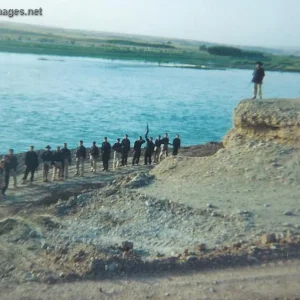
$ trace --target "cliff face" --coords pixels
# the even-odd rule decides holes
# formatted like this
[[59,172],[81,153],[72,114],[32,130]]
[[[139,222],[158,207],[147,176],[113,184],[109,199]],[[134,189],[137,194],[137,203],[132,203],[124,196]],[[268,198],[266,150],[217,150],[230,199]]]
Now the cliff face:
[[228,132],[223,141],[225,147],[229,147],[246,143],[250,141],[271,141],[283,144],[286,144],[298,147],[300,146],[300,99],[270,99],[266,100],[242,100],[234,111],[233,119],[234,127]]

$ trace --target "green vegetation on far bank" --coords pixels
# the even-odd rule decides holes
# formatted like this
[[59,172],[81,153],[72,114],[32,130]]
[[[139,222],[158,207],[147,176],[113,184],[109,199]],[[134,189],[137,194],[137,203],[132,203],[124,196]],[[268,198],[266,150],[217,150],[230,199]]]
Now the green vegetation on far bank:
[[267,70],[295,72],[300,72],[300,57],[291,55],[276,55],[255,51],[251,51],[234,47],[220,46],[207,46],[203,44],[184,42],[181,40],[167,40],[162,38],[142,37],[136,36],[104,34],[93,32],[57,29],[19,24],[0,23],[0,52],[27,53],[45,55],[72,56],[78,56],[109,59],[132,60],[162,63],[169,63],[186,64],[198,66],[205,66],[209,68],[226,68],[253,69],[254,63],[258,60],[264,61],[264,65]]

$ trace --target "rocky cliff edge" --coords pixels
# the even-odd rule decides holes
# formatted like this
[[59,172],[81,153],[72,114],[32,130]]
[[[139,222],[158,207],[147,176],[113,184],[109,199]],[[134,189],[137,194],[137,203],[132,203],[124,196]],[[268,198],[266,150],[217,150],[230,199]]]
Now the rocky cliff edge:
[[229,147],[243,144],[252,141],[264,141],[275,142],[300,147],[300,99],[277,99],[255,100],[242,100],[234,111],[233,118],[233,128],[228,132],[223,141],[225,147]]

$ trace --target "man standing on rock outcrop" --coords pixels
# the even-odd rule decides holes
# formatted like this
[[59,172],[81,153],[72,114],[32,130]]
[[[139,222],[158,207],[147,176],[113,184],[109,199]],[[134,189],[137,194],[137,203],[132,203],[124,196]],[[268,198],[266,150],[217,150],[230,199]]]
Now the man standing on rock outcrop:
[[94,141],[92,146],[90,150],[90,155],[91,171],[92,173],[96,173],[97,166],[97,162],[99,157],[99,149],[96,145],[96,142]]
[[64,179],[67,179],[68,177],[69,166],[71,163],[71,153],[69,149],[67,147],[67,143],[64,143],[63,148],[62,147],[61,152],[63,156],[63,169]]
[[34,177],[35,172],[38,167],[39,164],[38,157],[37,153],[34,150],[34,146],[30,146],[30,150],[25,154],[25,170],[23,179],[22,184],[25,184],[26,181],[29,173],[31,173],[30,182],[32,184]]
[[262,88],[263,80],[265,76],[265,72],[263,68],[262,67],[263,63],[261,62],[257,62],[256,65],[256,67],[253,73],[253,77],[252,81],[254,84],[254,95],[252,99],[256,99],[257,95],[258,92],[260,99],[262,99]]
[[111,146],[107,139],[105,136],[104,141],[102,144],[101,150],[102,154],[103,166],[103,171],[108,171],[109,162],[111,150]]
[[139,163],[141,152],[141,148],[144,143],[145,143],[145,139],[144,141],[141,135],[138,140],[135,141],[134,146],[134,153],[132,163],[132,165],[138,165]]
[[78,176],[84,176],[84,162],[86,158],[86,149],[83,145],[83,141],[82,140],[79,142],[79,146],[76,150],[75,157],[76,155],[76,171],[75,175]]
[[53,153],[49,150],[52,148],[48,145],[44,148],[47,150],[42,153],[41,157],[43,164],[43,174],[42,181],[44,182],[48,182],[48,177],[50,166],[52,165],[53,159]]
[[122,141],[122,166],[127,166],[128,152],[129,154],[130,148],[130,139],[129,141],[128,136],[127,133]]

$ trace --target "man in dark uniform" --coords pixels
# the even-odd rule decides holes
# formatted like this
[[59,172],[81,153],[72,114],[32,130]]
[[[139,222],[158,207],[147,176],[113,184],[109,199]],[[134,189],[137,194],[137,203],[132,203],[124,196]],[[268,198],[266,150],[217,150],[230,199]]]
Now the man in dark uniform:
[[119,166],[121,158],[122,152],[122,145],[120,141],[120,138],[117,138],[117,140],[115,144],[114,144],[112,148],[114,152],[113,165],[113,169],[117,169]]
[[178,151],[181,145],[181,142],[179,134],[177,134],[173,141],[173,151],[172,155],[175,156],[178,154]]
[[83,145],[83,141],[81,141],[79,142],[79,146],[76,150],[75,157],[76,155],[76,171],[75,175],[78,176],[80,170],[80,176],[84,177],[84,162],[86,158],[86,149]]
[[257,62],[256,65],[256,67],[253,73],[253,77],[252,81],[254,84],[254,95],[252,99],[256,99],[258,93],[260,97],[261,100],[262,98],[262,88],[263,80],[265,76],[265,72],[263,68],[262,67],[263,63],[261,62]]
[[71,157],[71,153],[67,146],[67,143],[64,143],[63,148],[61,150],[63,157],[63,169],[64,179],[67,179],[68,177],[69,165],[70,165],[72,160]]
[[14,187],[18,186],[17,185],[17,170],[18,162],[17,158],[14,154],[14,150],[13,149],[9,149],[9,155],[8,153],[9,159],[9,165],[10,171],[9,175],[13,177],[14,183]]
[[138,140],[135,141],[134,146],[134,154],[132,162],[132,165],[138,165],[139,163],[141,152],[141,148],[144,143],[145,143],[145,139],[144,141],[141,135]]
[[169,141],[168,133],[165,133],[165,135],[161,142],[161,143],[163,146],[163,148],[160,155],[160,161],[162,157],[165,153],[165,157],[168,157],[168,153]]
[[32,184],[34,177],[35,172],[38,167],[39,164],[38,157],[37,153],[34,150],[34,146],[30,146],[30,150],[25,154],[25,170],[23,179],[22,184],[25,184],[26,181],[29,173],[31,173],[30,182]]
[[52,148],[48,145],[44,148],[47,150],[42,153],[41,157],[43,164],[43,176],[42,181],[44,182],[48,182],[48,178],[49,170],[51,166],[53,163],[53,153],[49,150]]
[[122,166],[127,166],[128,152],[129,154],[130,148],[130,139],[129,141],[128,136],[127,133],[122,141]]
[[103,166],[103,171],[108,171],[109,162],[111,150],[111,146],[107,139],[105,136],[104,141],[102,144],[101,150],[102,154]]
[[91,171],[92,173],[96,173],[97,166],[97,162],[99,157],[99,149],[96,145],[96,142],[94,141],[92,146],[90,150],[90,155]]
[[5,155],[4,158],[3,168],[4,172],[4,184],[1,191],[3,197],[5,197],[5,193],[9,185],[10,171],[10,163],[9,156],[7,155]]
[[59,180],[61,180],[63,177],[62,168],[63,170],[63,162],[64,158],[60,148],[58,145],[57,148],[55,152],[53,154],[53,172],[52,181]]
[[149,161],[149,165],[151,165],[152,161],[151,158],[154,151],[154,146],[153,139],[152,137],[148,138],[148,133],[145,134],[146,143],[145,152],[144,161],[144,165],[147,165]]
[[160,159],[161,148],[162,142],[160,134],[157,139],[155,141],[154,156],[154,161],[155,163],[159,163]]

